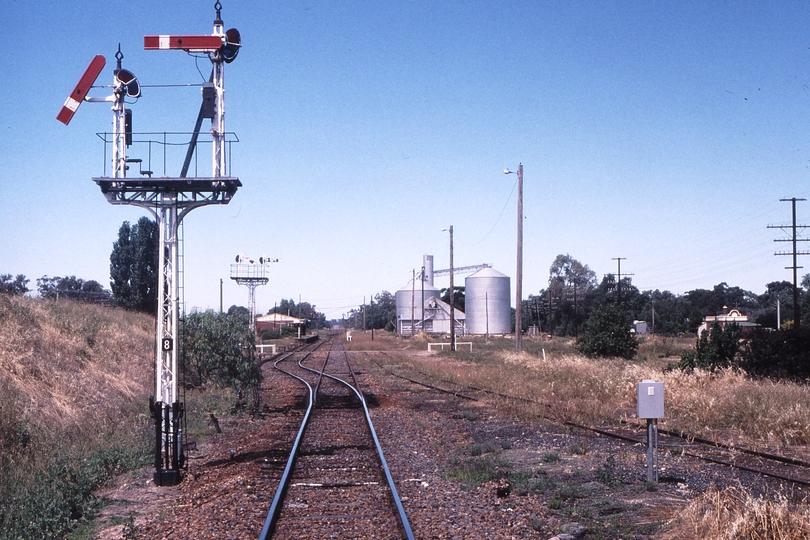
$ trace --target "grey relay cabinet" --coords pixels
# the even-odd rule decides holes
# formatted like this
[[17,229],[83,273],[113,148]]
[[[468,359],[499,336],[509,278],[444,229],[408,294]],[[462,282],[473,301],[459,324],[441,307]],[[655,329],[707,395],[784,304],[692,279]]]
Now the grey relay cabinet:
[[637,415],[639,419],[656,419],[664,417],[664,382],[655,382],[648,379],[638,383]]

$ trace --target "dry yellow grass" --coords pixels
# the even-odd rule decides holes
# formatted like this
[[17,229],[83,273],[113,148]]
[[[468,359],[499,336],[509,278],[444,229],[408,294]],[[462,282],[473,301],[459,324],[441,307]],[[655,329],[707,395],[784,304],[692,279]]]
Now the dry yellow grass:
[[[375,330],[373,336],[373,341],[371,329],[365,332],[361,330],[352,330],[351,334],[352,340],[346,342],[346,332],[340,332],[335,338],[341,340],[345,346],[347,350],[352,351],[392,350],[405,348],[406,346],[411,345],[410,340],[405,340],[398,338],[392,333],[382,330]],[[417,334],[413,339],[417,348],[422,348],[426,347],[427,339],[423,334]]]
[[79,436],[88,430],[99,431],[116,424],[122,416],[122,411],[138,406],[146,410],[146,403],[153,379],[154,318],[114,308],[76,303],[62,299],[58,302],[5,295],[0,295],[0,380],[10,396],[16,396],[16,406],[35,428],[53,433],[75,432]]
[[810,538],[810,508],[803,504],[797,505],[790,504],[786,497],[779,495],[771,498],[755,497],[742,488],[729,488],[722,490],[712,488],[693,501],[680,514],[674,527],[664,535],[665,539],[699,538],[709,540],[797,540]]
[[[694,436],[721,436],[725,439],[751,445],[802,445],[810,443],[810,388],[792,383],[752,380],[742,374],[728,370],[715,373],[667,371],[665,362],[648,360],[642,362],[617,359],[588,359],[561,346],[517,354],[500,344],[487,344],[475,343],[473,353],[459,352],[452,356],[398,355],[399,361],[409,364],[439,380],[447,380],[541,401],[551,406],[540,408],[515,404],[509,405],[529,414],[553,412],[558,418],[593,425],[617,423],[621,419],[635,418],[636,384],[643,379],[653,379],[665,383],[665,418],[661,427],[682,430]],[[678,347],[669,343],[670,350]]]

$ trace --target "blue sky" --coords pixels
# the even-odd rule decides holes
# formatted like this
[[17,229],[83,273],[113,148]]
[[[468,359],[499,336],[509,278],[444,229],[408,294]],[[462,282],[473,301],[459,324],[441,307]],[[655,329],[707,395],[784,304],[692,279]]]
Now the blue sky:
[[[302,298],[336,318],[373,293],[403,287],[426,252],[435,256],[437,269],[448,266],[448,225],[454,225],[456,266],[488,263],[507,275],[515,276],[516,178],[501,171],[524,164],[524,296],[546,287],[549,267],[557,254],[569,253],[601,275],[616,271],[616,256],[639,288],[682,292],[723,282],[761,293],[767,282],[791,278],[788,257],[774,257],[782,232],[765,227],[790,221],[790,205],[779,198],[807,197],[810,172],[810,4],[803,2],[332,2],[268,2],[223,0],[224,27],[240,29],[244,46],[235,62],[226,67],[226,128],[237,133],[232,172],[244,183],[229,206],[198,208],[185,218],[187,307],[219,308],[219,279],[225,279],[224,305],[247,304],[247,291],[228,280],[229,263],[238,252],[282,258],[270,270],[271,282],[257,291],[258,310],[265,312],[280,298]],[[199,83],[211,64],[177,51],[143,51],[143,35],[211,33],[213,1],[34,3],[9,0],[2,9],[13,47],[0,58],[2,113],[0,117],[0,273],[24,274],[34,282],[39,276],[70,275],[109,283],[109,254],[121,223],[145,215],[141,209],[109,205],[90,178],[104,174],[102,146],[94,134],[112,129],[108,105],[85,102],[67,128],[54,117],[93,55],[104,54],[108,63],[97,84],[108,84],[120,41],[125,65],[146,85]],[[198,88],[147,88],[132,108],[136,131],[191,131],[199,104]],[[798,204],[799,223],[810,222],[810,201]]]

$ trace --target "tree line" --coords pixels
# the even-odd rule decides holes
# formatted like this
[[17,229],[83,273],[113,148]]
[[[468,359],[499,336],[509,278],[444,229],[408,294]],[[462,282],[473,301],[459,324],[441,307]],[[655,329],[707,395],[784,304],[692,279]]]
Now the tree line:
[[276,313],[295,317],[304,321],[303,331],[305,332],[311,329],[318,329],[327,327],[327,323],[325,314],[318,312],[315,305],[305,301],[300,301],[297,305],[293,299],[283,299],[272,308],[268,310],[267,315]]
[[[709,289],[695,289],[682,294],[658,290],[640,291],[632,282],[632,277],[622,276],[619,282],[616,274],[608,273],[599,281],[589,266],[575,259],[569,254],[559,254],[549,268],[548,286],[522,301],[524,331],[535,325],[541,332],[558,335],[579,336],[590,318],[600,307],[609,304],[622,306],[622,310],[631,320],[647,321],[649,331],[666,336],[694,335],[706,316],[720,314],[725,307],[740,310],[749,315],[750,320],[768,328],[777,328],[777,300],[781,309],[782,327],[791,326],[794,312],[791,282],[775,281],[767,284],[763,293],[759,294],[722,282]],[[341,322],[357,329],[387,329],[393,331],[396,327],[396,297],[386,290],[374,296],[373,300],[350,310]],[[799,305],[801,313],[810,313],[810,273],[802,279],[799,295]],[[456,308],[464,312],[465,305],[464,287],[455,287],[454,302]],[[449,288],[441,289],[441,300],[449,304]]]
[[[55,277],[46,276],[37,279],[37,290],[42,298],[58,300],[60,297],[92,302],[107,303],[111,302],[111,293],[95,280],[84,280],[75,276]],[[0,274],[0,293],[16,295],[24,295],[32,290],[27,287],[30,280],[20,273],[13,279],[11,274]]]
[[[649,330],[659,335],[674,336],[695,334],[706,316],[720,314],[724,308],[737,309],[749,315],[749,320],[770,328],[777,328],[777,300],[781,307],[782,326],[791,324],[793,316],[793,284],[787,281],[775,281],[767,284],[764,292],[759,294],[722,282],[709,289],[695,289],[680,295],[667,291],[653,290],[641,291],[633,285],[631,276],[622,276],[619,282],[615,274],[607,274],[598,283],[595,273],[587,266],[567,254],[557,256],[549,270],[548,286],[522,302],[524,331],[534,324],[543,332],[559,335],[577,336],[594,311],[605,303],[621,305],[632,319],[647,321]],[[802,281],[799,297],[800,312],[810,313],[810,273]]]
[[[794,313],[793,284],[787,281],[769,282],[761,295],[722,282],[709,289],[695,289],[680,295],[658,290],[641,291],[632,284],[632,277],[607,274],[599,282],[590,267],[567,254],[559,254],[549,268],[548,286],[521,302],[524,330],[533,325],[543,332],[578,337],[578,346],[583,354],[633,357],[637,343],[626,335],[633,320],[643,320],[654,333],[667,336],[694,335],[706,316],[719,314],[726,307],[739,309],[764,328],[778,328],[777,311],[781,308],[782,328],[790,329]],[[112,303],[125,308],[155,314],[157,305],[159,231],[155,222],[143,216],[134,226],[125,221],[120,228],[110,256],[110,289],[105,289],[100,283],[71,276],[37,278],[37,290],[42,298],[57,299],[64,297],[86,301]],[[184,361],[191,386],[204,385],[208,382],[250,388],[260,380],[253,358],[246,351],[252,350],[252,331],[246,309],[233,306],[227,314],[216,314],[211,311],[190,314],[182,323],[189,355]],[[741,349],[731,345],[739,343],[738,329],[731,325],[725,330],[716,329],[700,337],[694,352],[683,357],[680,367],[685,369],[735,366],[757,376],[777,372],[783,377],[798,378],[810,376],[810,363],[805,370],[804,352],[810,347],[810,333],[801,331],[756,334]],[[391,331],[396,329],[396,299],[389,291],[381,291],[366,304],[349,311],[342,322],[358,329],[385,329]],[[313,304],[283,299],[267,313],[282,313],[304,319],[308,328],[325,326],[327,322]],[[0,274],[0,293],[18,295],[28,294],[30,280],[23,275]],[[810,313],[810,277],[809,273],[803,277],[798,294],[799,312]],[[459,310],[464,311],[464,287],[456,287],[453,302]],[[450,291],[444,288],[441,300],[449,302]]]
[[[697,339],[694,349],[683,354],[679,363],[673,366],[683,370],[702,370],[735,369],[757,378],[787,379],[799,382],[810,380],[810,330],[805,326],[793,327],[794,307],[801,313],[810,302],[810,275],[805,276],[797,293],[798,307],[793,304],[794,285],[786,281],[770,282],[761,295],[722,283],[710,289],[696,289],[681,295],[658,291],[639,291],[627,277],[619,281],[612,275],[608,275],[597,285],[593,271],[567,255],[559,255],[550,269],[549,288],[540,291],[537,299],[542,308],[532,305],[532,298],[523,307],[534,308],[535,323],[546,331],[576,335],[578,351],[588,356],[617,356],[627,358],[635,356],[638,345],[637,336],[630,331],[633,319],[652,321],[654,316],[656,333],[666,335],[694,334],[706,316],[718,314],[727,307],[738,308],[760,326],[745,334],[739,324],[713,325],[709,332],[703,332]],[[777,320],[777,302],[782,310],[781,316],[788,321],[780,325]]]
[[[524,331],[533,325],[546,334],[578,336],[595,309],[606,303],[620,304],[633,319],[647,321],[649,330],[662,336],[693,335],[706,316],[720,313],[724,307],[739,309],[749,315],[751,321],[770,328],[777,328],[777,302],[780,303],[782,319],[790,324],[794,313],[792,285],[789,281],[775,281],[767,284],[764,292],[759,294],[722,282],[709,289],[695,289],[679,295],[668,291],[654,290],[640,291],[629,276],[623,276],[619,282],[615,274],[609,273],[599,281],[589,267],[568,254],[559,254],[549,268],[548,286],[522,301]],[[111,303],[129,309],[150,313],[156,313],[158,276],[158,224],[143,216],[134,226],[125,221],[120,228],[110,256],[110,290],[94,280],[85,280],[74,276],[37,278],[37,290],[41,297],[51,299],[64,297],[87,301]],[[367,304],[351,309],[345,318],[355,328],[395,330],[396,326],[396,297],[386,290],[374,296]],[[282,313],[306,319],[308,329],[327,325],[326,317],[309,303],[284,299],[267,313]],[[25,294],[31,291],[28,280],[24,275],[0,274],[0,293]],[[802,279],[798,297],[800,312],[810,313],[810,273]],[[456,287],[454,301],[457,308],[464,312],[464,287]],[[442,289],[442,300],[449,303],[449,290]]]
[[388,291],[385,290],[371,297],[367,304],[358,306],[350,310],[342,321],[331,321],[334,323],[341,323],[358,330],[369,329],[393,331],[396,329],[396,300],[394,295]]

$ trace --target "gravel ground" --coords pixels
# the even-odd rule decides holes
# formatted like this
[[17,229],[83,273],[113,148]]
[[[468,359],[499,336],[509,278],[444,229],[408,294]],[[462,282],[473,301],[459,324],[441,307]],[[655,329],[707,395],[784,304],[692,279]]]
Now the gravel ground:
[[[395,378],[358,354],[359,382],[370,395],[372,417],[416,539],[491,539],[550,538],[564,530],[586,539],[638,539],[661,538],[671,521],[690,499],[712,486],[742,485],[761,491],[776,491],[782,486],[747,473],[742,473],[666,453],[661,455],[661,476],[664,481],[652,489],[646,482],[645,448],[544,422],[528,423],[499,414],[492,404],[463,400]],[[200,451],[193,454],[185,481],[175,488],[157,488],[152,485],[150,469],[122,477],[117,485],[101,495],[109,502],[99,521],[105,525],[95,538],[108,540],[126,538],[151,539],[257,539],[274,494],[284,457],[282,449],[297,429],[300,416],[293,406],[292,387],[266,364],[265,401],[274,408],[256,418],[220,418],[224,433],[199,444]],[[373,531],[347,538],[375,538]],[[135,530],[126,523],[132,514]]]

